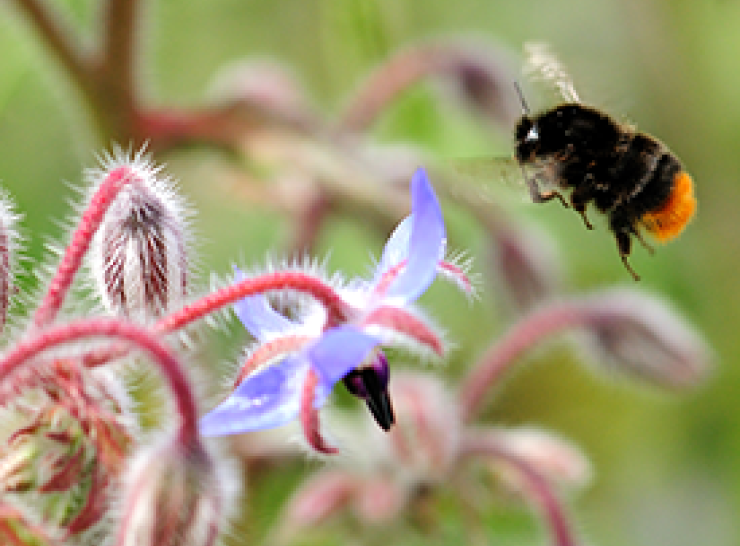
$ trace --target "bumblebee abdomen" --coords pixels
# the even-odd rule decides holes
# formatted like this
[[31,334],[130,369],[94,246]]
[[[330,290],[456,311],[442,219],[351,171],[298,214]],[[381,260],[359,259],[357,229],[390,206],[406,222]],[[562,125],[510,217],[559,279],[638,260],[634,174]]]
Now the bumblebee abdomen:
[[640,222],[651,235],[661,242],[667,242],[680,234],[694,215],[696,208],[696,200],[694,195],[692,178],[685,170],[675,172],[670,183],[670,190],[665,200],[657,207],[643,214],[640,218]]
[[[660,142],[644,134],[625,132],[614,149],[593,164],[593,179],[597,182],[593,197],[596,207],[603,212],[631,217],[635,221],[645,212],[656,207],[664,201],[672,177],[672,173],[666,178],[668,171],[681,168]],[[664,177],[668,183],[662,184]]]

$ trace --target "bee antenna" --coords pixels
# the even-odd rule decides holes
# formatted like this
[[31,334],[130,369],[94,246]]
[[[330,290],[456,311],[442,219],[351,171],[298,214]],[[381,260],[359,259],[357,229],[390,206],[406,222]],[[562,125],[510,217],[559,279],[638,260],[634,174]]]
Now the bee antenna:
[[514,81],[513,84],[521,103],[524,115],[530,115],[530,109],[528,105],[518,81]]

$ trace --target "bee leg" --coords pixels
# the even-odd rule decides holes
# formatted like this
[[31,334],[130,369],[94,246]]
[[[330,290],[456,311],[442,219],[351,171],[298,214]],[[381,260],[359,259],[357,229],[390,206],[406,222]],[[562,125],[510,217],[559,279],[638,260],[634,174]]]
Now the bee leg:
[[537,177],[529,177],[522,166],[522,172],[531,196],[533,203],[543,203],[551,200],[557,198],[565,208],[569,208],[569,205],[561,193],[555,190],[543,191],[540,188],[537,183]]
[[575,210],[579,213],[582,218],[587,229],[591,230],[595,229],[587,217],[585,207],[584,207],[580,209],[576,208]]
[[549,201],[555,198],[557,198],[565,208],[569,208],[570,206],[561,193],[556,190],[551,190],[544,192],[540,192],[536,195],[532,195],[535,202],[540,203]]
[[636,229],[633,233],[643,247],[648,251],[650,255],[654,255],[655,251],[654,247],[649,244],[643,237],[641,232],[640,231]]
[[594,227],[588,219],[586,215],[586,205],[593,197],[589,186],[581,186],[572,193],[570,195],[570,203],[575,211],[580,214],[584,224],[586,224],[586,229],[594,229]]
[[541,191],[539,187],[534,179],[526,179],[533,202],[538,203],[543,203],[557,198],[565,208],[569,208],[569,205],[561,193],[556,190]]
[[619,231],[615,233],[620,256],[623,264],[635,281],[639,281],[640,277],[632,267],[628,261],[631,249],[631,240],[629,232]]

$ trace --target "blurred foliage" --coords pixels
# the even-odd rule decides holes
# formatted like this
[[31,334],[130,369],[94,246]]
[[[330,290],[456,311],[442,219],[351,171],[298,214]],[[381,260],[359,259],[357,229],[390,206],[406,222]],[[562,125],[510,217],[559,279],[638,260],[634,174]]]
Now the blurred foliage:
[[[538,423],[561,432],[591,455],[598,473],[595,485],[572,503],[585,535],[600,545],[734,545],[740,537],[736,515],[740,509],[740,392],[740,335],[740,289],[736,288],[740,257],[736,204],[740,199],[740,157],[735,150],[740,134],[737,57],[740,46],[740,1],[636,0],[411,1],[329,0],[160,0],[146,3],[139,70],[146,95],[154,104],[199,105],[209,101],[209,87],[218,68],[247,57],[278,58],[298,75],[321,112],[336,113],[368,70],[398,47],[419,38],[469,34],[490,40],[517,55],[526,40],[548,41],[569,68],[584,99],[662,138],[683,161],[696,180],[700,208],[697,218],[680,241],[662,249],[652,258],[638,248],[633,263],[643,277],[642,285],[671,299],[707,336],[716,352],[716,372],[705,387],[693,394],[670,396],[593,379],[575,363],[577,356],[564,349],[538,354],[527,368],[510,381],[490,406],[489,419],[506,424]],[[31,273],[47,237],[61,238],[58,222],[70,215],[69,200],[82,170],[107,143],[97,142],[81,97],[13,4],[7,1],[0,6],[0,178],[24,215],[25,247],[31,257],[22,265]],[[200,259],[204,285],[211,270],[225,276],[233,260],[245,265],[264,263],[265,253],[287,242],[279,214],[251,207],[212,186],[209,176],[219,159],[212,155],[194,156],[186,151],[170,158],[170,168],[199,212]],[[443,157],[508,154],[507,134],[489,135],[462,111],[439,103],[424,85],[397,102],[375,130],[382,141],[414,140]],[[602,223],[595,232],[586,233],[577,217],[554,206],[522,208],[522,217],[550,233],[559,246],[573,292],[631,282],[615,255],[614,243]],[[447,372],[456,376],[500,331],[507,316],[489,306],[449,303],[444,288],[435,288],[427,299],[459,347]],[[336,217],[322,233],[320,255],[332,250],[328,266],[362,274],[383,238],[369,233],[348,218]],[[298,475],[306,475],[314,465],[301,464],[277,483],[255,485],[247,502],[254,528],[234,530],[232,544],[254,544]],[[538,543],[529,517],[492,514],[485,538],[496,544]],[[96,20],[96,1],[56,0],[51,3],[71,27],[90,39]],[[482,250],[481,233],[450,206],[451,232],[457,247]],[[456,543],[466,535],[460,507],[451,507],[435,544]],[[392,538],[396,543],[429,543],[419,535]]]

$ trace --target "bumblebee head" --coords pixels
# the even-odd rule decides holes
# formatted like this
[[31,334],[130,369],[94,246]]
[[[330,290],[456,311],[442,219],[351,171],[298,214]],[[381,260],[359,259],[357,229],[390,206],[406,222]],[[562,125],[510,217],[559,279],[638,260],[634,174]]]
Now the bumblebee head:
[[537,125],[530,115],[530,109],[518,82],[514,82],[515,90],[521,102],[523,114],[516,127],[515,134],[516,143],[515,148],[516,159],[521,163],[533,160],[539,147],[539,131]]
[[515,132],[515,152],[516,158],[520,163],[530,161],[535,157],[540,144],[540,136],[537,124],[529,116],[524,115],[518,123]]

